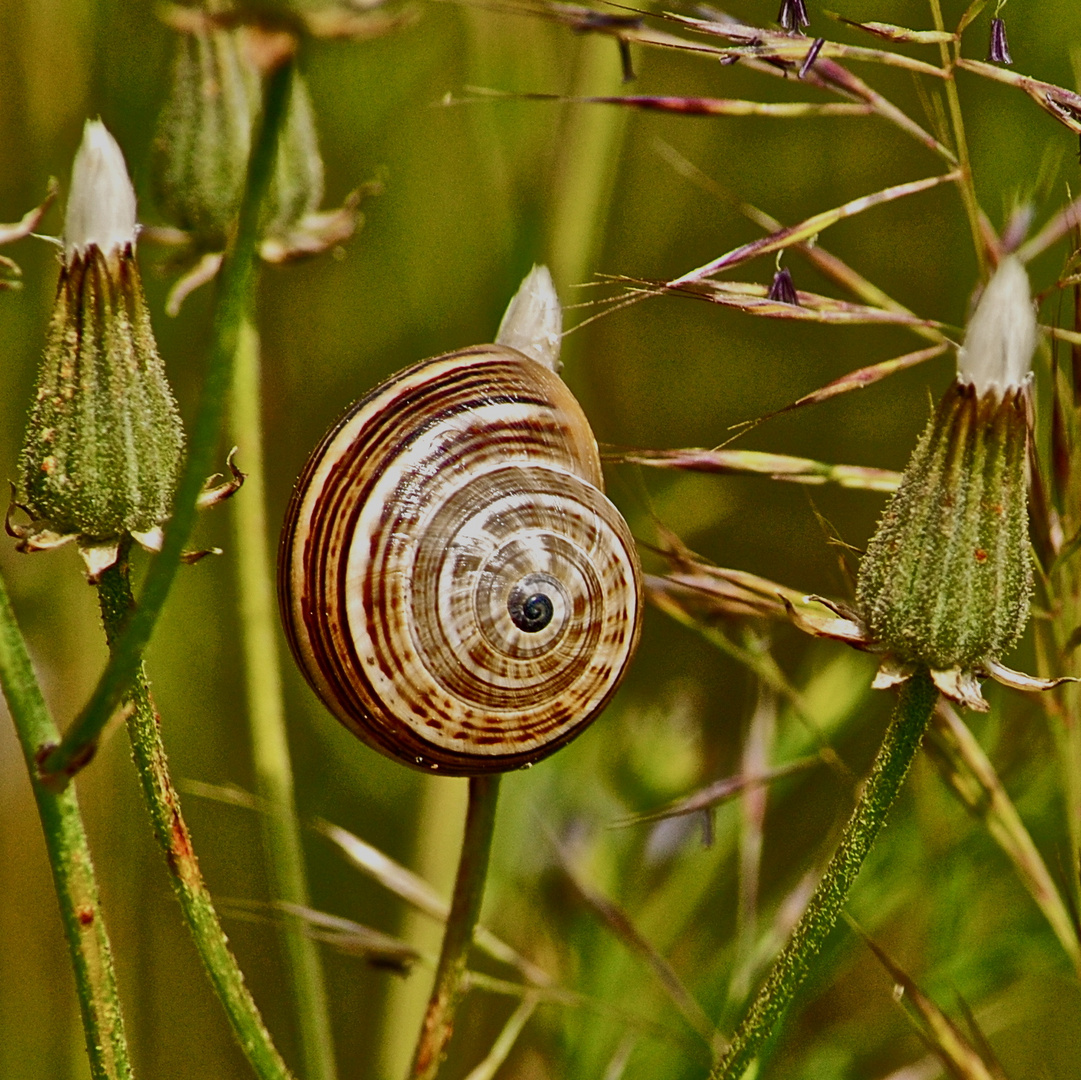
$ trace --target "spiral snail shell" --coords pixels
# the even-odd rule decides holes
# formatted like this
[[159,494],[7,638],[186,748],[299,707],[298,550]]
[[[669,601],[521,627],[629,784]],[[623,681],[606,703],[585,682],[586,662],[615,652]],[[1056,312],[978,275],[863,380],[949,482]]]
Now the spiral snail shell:
[[[561,315],[546,269],[539,268],[527,279],[504,319],[499,344],[477,346],[423,361],[396,374],[350,408],[313,452],[296,486],[283,528],[279,565],[281,611],[292,650],[305,676],[333,714],[365,742],[405,764],[459,776],[507,770],[533,763],[571,740],[593,720],[617,688],[637,643],[641,608],[640,568],[628,527],[605,495],[597,446],[581,408],[560,378],[534,356],[556,363]],[[520,303],[523,297],[547,288],[552,304]]]

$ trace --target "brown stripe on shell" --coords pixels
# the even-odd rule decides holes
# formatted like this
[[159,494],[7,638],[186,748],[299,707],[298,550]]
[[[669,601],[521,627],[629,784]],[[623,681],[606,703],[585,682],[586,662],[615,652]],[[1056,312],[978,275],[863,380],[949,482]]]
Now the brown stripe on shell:
[[[507,347],[483,346],[416,364],[388,380],[349,410],[312,454],[296,486],[283,530],[279,561],[280,604],[289,642],[309,682],[336,716],[369,744],[409,764],[461,775],[509,769],[536,761],[574,737],[597,715],[617,687],[637,640],[641,605],[640,573],[632,539],[622,518],[604,496],[597,448],[584,416],[566,386],[547,369]],[[506,601],[517,581],[538,573],[555,578],[553,623],[530,635],[513,626]]]

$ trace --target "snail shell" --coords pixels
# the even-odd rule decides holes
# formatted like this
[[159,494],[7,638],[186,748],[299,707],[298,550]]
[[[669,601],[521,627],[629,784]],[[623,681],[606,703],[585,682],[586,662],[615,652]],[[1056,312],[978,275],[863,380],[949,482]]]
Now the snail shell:
[[530,765],[570,741],[594,719],[618,686],[638,639],[641,611],[640,568],[628,526],[605,496],[597,445],[580,406],[556,373],[507,345],[484,345],[426,360],[393,376],[352,407],[316,448],[297,483],[283,529],[279,565],[281,609],[291,648],[307,679],[333,714],[369,745],[409,765],[464,776]]

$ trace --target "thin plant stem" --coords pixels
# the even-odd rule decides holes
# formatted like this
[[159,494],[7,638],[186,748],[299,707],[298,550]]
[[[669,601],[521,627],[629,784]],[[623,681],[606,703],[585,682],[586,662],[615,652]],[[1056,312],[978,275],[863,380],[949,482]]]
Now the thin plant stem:
[[[174,889],[190,933],[239,1044],[259,1080],[291,1080],[291,1074],[274,1045],[232,953],[200,871],[176,791],[172,783],[160,730],[160,720],[154,707],[144,669],[140,663],[129,692],[128,733],[143,792],[149,810],[156,839],[163,852]],[[112,649],[134,607],[128,558],[131,540],[122,543],[117,563],[102,574],[99,584],[99,599],[107,639]]]
[[317,943],[306,934],[304,921],[292,911],[310,906],[300,826],[296,814],[292,767],[286,730],[276,628],[276,610],[273,575],[267,548],[268,537],[265,500],[263,438],[260,407],[260,349],[258,333],[250,318],[241,321],[237,341],[231,410],[233,439],[242,451],[246,469],[245,489],[232,504],[248,714],[257,793],[263,805],[262,822],[264,856],[273,899],[284,902],[281,939],[293,991],[304,1076],[309,1080],[334,1080],[337,1074],[323,972]]
[[[627,111],[598,109],[584,104],[566,105],[561,152],[554,186],[552,219],[548,229],[548,258],[558,290],[562,292],[592,277],[603,239],[610,200],[628,120]],[[620,71],[618,56],[614,43],[601,37],[588,36],[581,41],[576,61],[574,94],[584,96],[608,92],[619,85]]]
[[254,143],[234,241],[223,262],[207,372],[199,409],[190,433],[189,451],[160,553],[152,562],[137,605],[116,641],[116,645],[92,695],[59,744],[41,763],[41,773],[64,779],[73,774],[88,761],[97,738],[138,674],[141,660],[167,596],[195,522],[198,501],[206,478],[211,472],[220,437],[241,323],[250,309],[255,286],[260,209],[272,179],[280,132],[286,116],[294,63],[290,60],[282,64],[268,77],[262,119]]
[[73,785],[57,792],[38,776],[36,763],[41,753],[58,741],[59,732],[45,702],[3,583],[0,577],[0,681],[30,775],[72,963],[93,1080],[131,1080],[132,1074],[110,944],[100,902],[90,850]]
[[918,671],[903,685],[885,739],[874,760],[866,785],[844,830],[838,846],[805,911],[734,1036],[728,1053],[711,1074],[711,1080],[739,1080],[766,1042],[810,970],[810,965],[838,920],[853,885],[912,764],[939,696],[926,669]]
[[[947,74],[945,86],[949,111],[955,139],[959,170],[961,174],[960,189],[976,252],[977,261],[981,280],[987,280],[987,267],[985,245],[981,226],[979,205],[975,192],[962,112],[954,70],[956,60],[960,55],[960,41],[954,43],[954,54],[951,59],[949,42],[940,42],[939,47],[943,67]],[[936,31],[944,31],[945,27],[939,0],[929,0]]]
[[433,988],[419,1038],[411,1072],[412,1080],[434,1080],[442,1063],[452,1032],[455,1015],[463,994],[467,960],[481,908],[494,828],[500,776],[490,775],[469,778],[469,797],[461,855],[452,901]]

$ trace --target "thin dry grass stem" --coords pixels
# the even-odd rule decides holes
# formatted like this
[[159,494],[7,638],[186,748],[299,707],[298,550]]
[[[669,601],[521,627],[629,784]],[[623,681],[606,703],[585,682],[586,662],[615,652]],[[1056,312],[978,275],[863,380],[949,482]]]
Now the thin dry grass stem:
[[[864,103],[874,112],[912,137],[952,165],[957,163],[953,152],[877,91],[836,62],[838,58],[878,63],[941,79],[947,72],[936,66],[892,51],[851,46],[819,39],[810,40],[729,20],[696,19],[673,14],[653,15],[627,7],[628,15],[611,15],[578,5],[553,3],[513,3],[496,0],[459,0],[491,10],[534,15],[561,23],[580,33],[600,33],[616,38],[622,47],[627,43],[694,53],[730,64],[736,62],[759,73],[782,78],[797,75],[802,83]],[[675,23],[697,33],[736,42],[732,47],[718,47],[648,27],[645,23],[647,16]]]
[[[729,20],[709,20],[668,13],[659,17],[686,27],[704,35],[718,37],[737,43],[734,47],[721,50],[724,56],[750,59],[789,62],[797,67],[801,66],[811,45],[809,39],[780,31],[771,31]],[[819,60],[841,59],[875,63],[941,79],[947,75],[939,66],[889,50],[868,48],[824,40],[818,52]]]
[[58,195],[59,185],[55,178],[49,179],[46,196],[40,204],[26,213],[18,222],[7,224],[0,223],[0,245],[5,245],[30,236],[37,228],[46,212]]
[[400,939],[352,920],[286,901],[265,901],[242,898],[218,898],[217,907],[220,913],[241,921],[260,923],[281,927],[286,921],[302,923],[306,937],[326,944],[340,952],[363,958],[372,966],[407,974],[413,965],[422,958],[418,951]]
[[628,1033],[621,1041],[610,1060],[603,1076],[602,1080],[621,1080],[638,1041],[632,1034]]
[[1053,339],[1062,341],[1075,346],[1081,346],[1081,332],[1068,330],[1059,327],[1049,326],[1040,327]]
[[942,1063],[936,1055],[930,1054],[919,1060],[892,1071],[880,1080],[939,1080],[943,1072]]
[[[316,819],[313,827],[338,847],[353,865],[392,893],[435,921],[445,923],[450,911],[450,903],[438,894],[427,882],[379,850],[343,828],[321,819]],[[478,925],[473,936],[476,946],[495,960],[515,967],[528,982],[537,986],[550,986],[553,981],[552,976],[520,954],[482,925]]]
[[945,779],[964,804],[983,824],[1013,865],[1021,881],[1041,910],[1077,971],[1081,975],[1081,948],[1077,928],[1045,863],[992,765],[976,739],[952,706],[941,700],[932,721],[932,738],[928,740],[928,747]]
[[1081,94],[1022,74],[1011,69],[976,60],[960,58],[955,62],[957,67],[986,78],[1006,84],[1023,91],[1045,111],[1075,134],[1081,134]]
[[589,884],[575,868],[569,855],[553,840],[559,861],[564,874],[584,904],[591,909],[629,950],[643,960],[656,977],[657,983],[691,1028],[699,1035],[709,1048],[714,1059],[726,1049],[723,1038],[703,1009],[687,989],[671,964],[639,930],[623,907]]
[[762,790],[775,781],[806,770],[822,763],[820,755],[808,757],[771,769],[763,765],[751,772],[746,765],[739,774],[716,781],[693,794],[659,809],[616,819],[609,823],[608,828],[621,828],[704,812],[749,792]]
[[[769,789],[765,784],[747,784],[739,793],[739,842],[735,953],[736,957],[735,971],[729,984],[728,999],[730,1003],[744,1000],[750,985],[749,959],[753,956],[758,927],[759,884],[764,836],[764,828]],[[748,777],[768,773],[776,739],[777,717],[777,696],[767,687],[759,685],[756,705],[748,725],[741,756],[740,772]]]
[[835,13],[826,11],[825,15],[843,24],[863,31],[882,39],[900,43],[923,44],[936,44],[952,42],[958,40],[958,35],[947,31],[929,30],[914,30],[893,24],[881,22],[862,22],[846,18]]
[[875,110],[868,104],[840,102],[822,103],[796,102],[762,102],[740,99],[646,95],[609,95],[575,96],[536,92],[507,92],[479,87],[465,87],[468,97],[443,97],[441,104],[450,106],[498,100],[531,101],[547,101],[562,104],[595,104],[621,106],[643,110],[698,116],[754,116],[791,119],[813,116],[867,116]]
[[683,588],[671,588],[671,584],[682,585],[669,577],[662,578],[654,575],[646,575],[645,587],[647,596],[656,607],[682,625],[694,630],[732,659],[746,667],[790,702],[799,714],[810,720],[808,706],[799,690],[788,680],[770,653],[752,651],[734,642],[719,628],[703,624],[687,603],[698,590]]
[[1065,237],[1081,224],[1081,198],[1073,201],[1048,222],[1040,232],[1020,247],[1017,253],[1022,262],[1029,262]]
[[773,253],[802,242],[810,240],[829,227],[872,208],[898,199],[930,190],[944,183],[957,182],[962,175],[958,170],[889,187],[811,216],[798,224],[777,231],[768,236],[733,249],[723,255],[668,282],[668,289],[688,283],[701,281],[720,272],[742,264],[753,258]]
[[[815,242],[802,241],[790,248],[806,258],[825,276],[847,290],[870,306],[915,317],[912,311],[895,300],[840,259]],[[664,140],[654,139],[654,148],[682,176],[725,203],[768,232],[776,232],[786,228],[780,221],[753,205],[739,198],[710,177]],[[912,325],[911,330],[930,340],[941,342],[944,338],[940,331],[932,327]]]
[[945,325],[934,320],[924,319],[911,313],[903,313],[840,300],[820,294],[796,289],[797,304],[789,303],[769,297],[769,287],[758,283],[723,281],[699,281],[677,284],[613,275],[605,279],[644,288],[650,295],[656,295],[660,290],[695,297],[740,310],[747,314],[773,318],[841,325],[885,324],[941,331]]
[[[964,125],[964,119],[953,71],[956,63],[960,58],[960,40],[956,39],[952,47],[945,42],[938,44],[942,67],[946,75],[946,98],[961,178],[960,185],[962,200],[969,223],[978,263],[981,281],[987,277],[987,248],[983,226],[984,217],[976,197]],[[936,30],[944,30],[944,23],[939,0],[928,0]]]
[[513,1048],[519,1036],[533,1014],[539,1002],[535,994],[527,993],[506,1023],[483,1061],[470,1071],[465,1080],[492,1080],[503,1065]]
[[924,993],[910,976],[851,919],[846,917],[850,926],[859,934],[893,980],[897,997],[922,1038],[956,1080],[1006,1080],[995,1062],[989,1063],[929,996]]
[[971,0],[971,2],[963,14],[956,31],[958,38],[962,35],[969,25],[976,19],[986,6],[988,0]]
[[615,1005],[560,987],[535,987],[500,979],[475,971],[468,971],[465,976],[466,988],[518,999],[528,995],[536,998],[538,1002],[584,1011],[622,1023],[637,1036],[650,1035],[698,1056],[702,1055],[702,1041],[697,1035],[687,1031],[685,1027],[675,1030],[655,1020],[641,1016]]
[[[780,415],[799,408],[820,403],[845,393],[863,389],[891,375],[942,355],[951,346],[949,341],[912,352],[853,371],[779,409],[757,418],[734,425],[734,430],[742,433]],[[844,486],[894,492],[901,481],[899,473],[867,467],[851,466],[823,466],[822,483],[832,480]]]
[[634,450],[604,453],[603,460],[647,467],[722,474],[750,474],[763,475],[775,480],[814,485],[833,483],[845,488],[885,492],[895,491],[900,484],[900,474],[893,471],[860,466],[834,465],[803,458],[753,451],[718,449],[685,448],[669,450]]
[[646,574],[645,592],[654,606],[748,669],[789,704],[815,740],[820,759],[840,776],[851,780],[852,772],[831,746],[805,697],[788,679],[769,650],[760,645],[750,648],[740,645],[722,630],[706,621],[711,619],[766,615],[793,619],[793,614],[808,609],[807,619],[813,618],[817,608],[812,598],[778,586],[772,595],[765,590],[772,584],[751,574],[711,567],[698,562],[699,573],[674,572],[664,577]]

